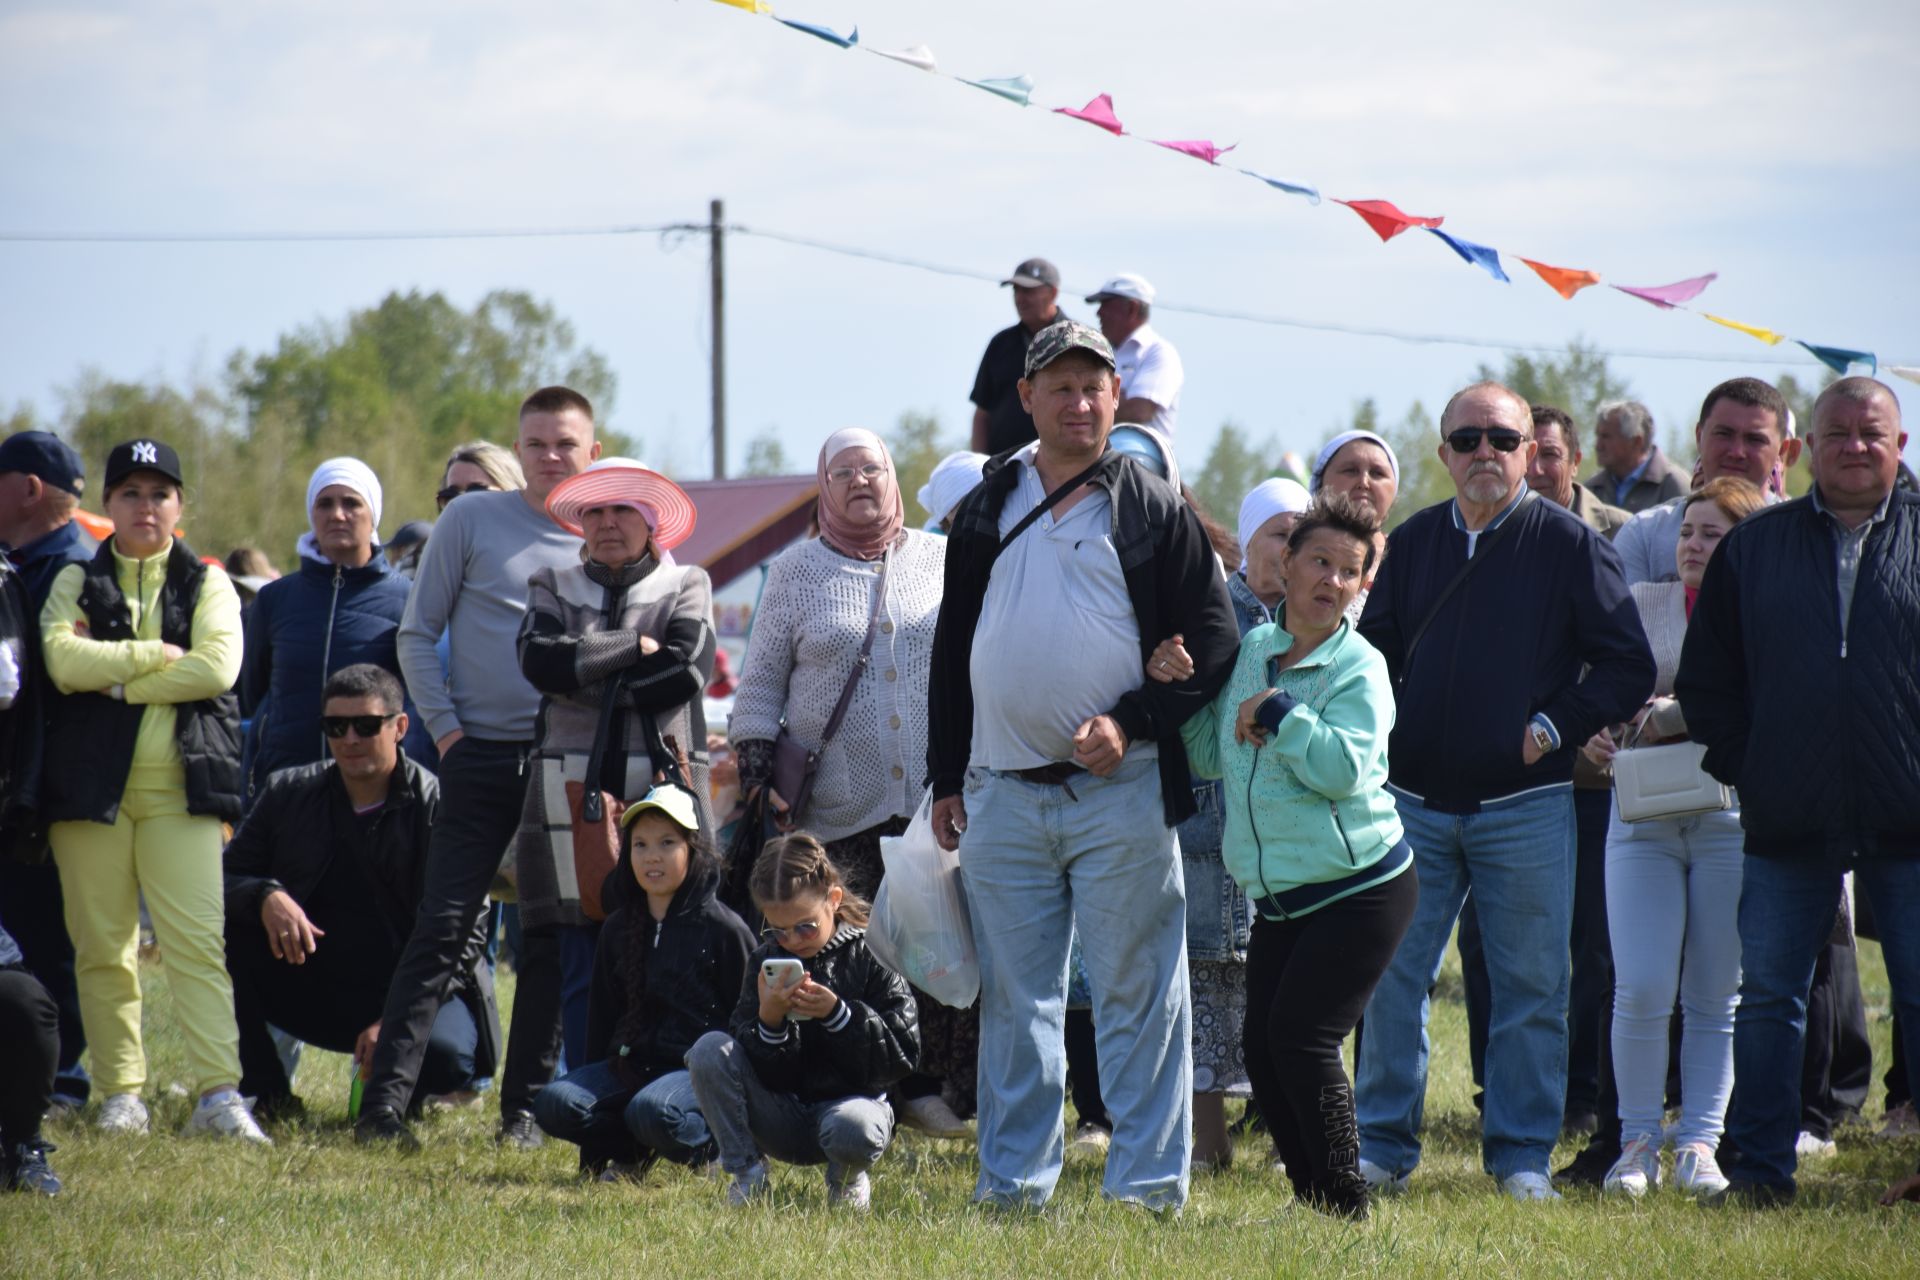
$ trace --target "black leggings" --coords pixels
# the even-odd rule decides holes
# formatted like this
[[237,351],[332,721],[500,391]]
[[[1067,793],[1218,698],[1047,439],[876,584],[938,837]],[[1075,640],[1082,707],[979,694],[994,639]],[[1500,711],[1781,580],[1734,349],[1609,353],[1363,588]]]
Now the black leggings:
[[50,1104],[59,1049],[57,1006],[41,983],[21,968],[0,969],[0,1045],[6,1046],[0,1053],[0,1140],[9,1149],[38,1139],[41,1118]]
[[1420,890],[1410,867],[1392,879],[1294,919],[1283,921],[1255,920],[1247,960],[1247,1017],[1244,1039],[1245,1062],[1254,1097],[1269,1127],[1297,1196],[1335,1207],[1350,1208],[1365,1201],[1365,1185],[1358,1172],[1359,1147],[1351,1084],[1340,1056],[1342,1042],[1354,1029],[1413,917]]

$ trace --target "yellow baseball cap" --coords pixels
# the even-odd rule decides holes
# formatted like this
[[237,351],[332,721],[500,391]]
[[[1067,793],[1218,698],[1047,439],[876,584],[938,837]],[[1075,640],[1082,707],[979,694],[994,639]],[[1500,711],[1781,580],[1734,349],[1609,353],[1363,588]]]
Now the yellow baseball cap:
[[640,813],[655,809],[686,830],[696,831],[700,829],[697,807],[693,794],[676,784],[668,783],[655,786],[639,799],[630,803],[621,817],[620,824],[624,828],[634,822]]

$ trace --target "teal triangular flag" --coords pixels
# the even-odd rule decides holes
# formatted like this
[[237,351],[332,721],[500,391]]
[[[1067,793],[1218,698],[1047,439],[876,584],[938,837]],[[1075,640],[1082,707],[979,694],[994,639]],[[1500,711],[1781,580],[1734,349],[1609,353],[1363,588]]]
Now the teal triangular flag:
[[966,80],[963,82],[1024,106],[1029,105],[1034,83],[1031,77],[1023,74],[1015,77],[974,80]]
[[1816,345],[1800,341],[1801,346],[1842,376],[1848,375],[1853,364],[1860,363],[1868,364],[1877,373],[1877,358],[1873,353]]
[[858,30],[856,25],[850,36],[842,36],[825,26],[801,21],[776,18],[782,24],[809,34],[842,48],[848,48],[858,44]]
[[1284,192],[1304,197],[1314,204],[1319,204],[1321,200],[1320,192],[1315,188],[1276,179],[1251,170],[1241,169],[1239,172]]

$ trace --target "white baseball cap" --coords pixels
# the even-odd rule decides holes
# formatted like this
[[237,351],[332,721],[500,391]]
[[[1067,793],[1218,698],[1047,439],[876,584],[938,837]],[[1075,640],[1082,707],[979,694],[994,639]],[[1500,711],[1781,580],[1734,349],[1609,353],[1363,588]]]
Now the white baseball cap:
[[1086,303],[1097,303],[1107,298],[1120,298],[1151,304],[1156,296],[1156,290],[1143,276],[1131,273],[1123,273],[1108,280],[1094,293],[1087,296]]

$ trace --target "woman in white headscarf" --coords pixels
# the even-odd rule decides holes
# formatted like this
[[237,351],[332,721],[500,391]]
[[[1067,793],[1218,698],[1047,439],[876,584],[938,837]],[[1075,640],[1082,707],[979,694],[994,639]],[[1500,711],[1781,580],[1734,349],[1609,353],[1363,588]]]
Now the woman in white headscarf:
[[[305,495],[312,528],[298,540],[299,570],[263,585],[247,616],[243,668],[238,686],[242,715],[251,719],[247,739],[248,802],[275,770],[329,759],[320,722],[323,686],[334,671],[368,662],[401,676],[394,640],[409,594],[408,580],[393,571],[378,546],[383,494],[380,480],[363,461],[342,456],[322,462],[312,474]],[[431,739],[409,702],[410,729],[402,749],[430,769],[438,765]]]
[[[752,801],[762,790],[781,827],[801,827],[821,840],[851,893],[870,899],[882,876],[879,839],[903,833],[926,792],[927,712],[932,647],[944,582],[946,539],[907,526],[894,463],[884,442],[872,432],[850,427],[830,435],[817,458],[820,537],[791,546],[773,562],[755,615],[729,726],[743,791]],[[972,1111],[974,1031],[954,1027],[943,1045],[938,1006],[922,1001],[923,1072],[943,1074],[945,1083],[913,1078],[895,1090],[902,1123],[951,1137],[966,1132],[955,1111]],[[799,796],[782,794],[775,777],[775,743],[784,730],[797,746],[819,756],[805,808],[795,809]],[[844,717],[830,735],[827,729],[851,681]],[[864,667],[860,657],[871,636],[870,653]]]
[[1375,512],[1383,531],[1376,537],[1375,552],[1367,579],[1346,614],[1357,625],[1386,547],[1385,528],[1399,489],[1400,475],[1396,453],[1384,438],[1370,431],[1352,430],[1338,434],[1326,443],[1317,455],[1310,479],[1310,493],[1316,498],[1325,493],[1343,494],[1350,502]]

